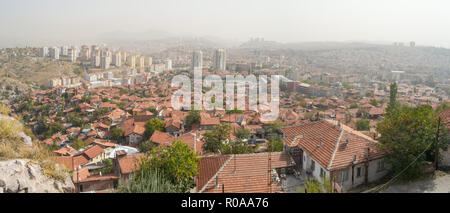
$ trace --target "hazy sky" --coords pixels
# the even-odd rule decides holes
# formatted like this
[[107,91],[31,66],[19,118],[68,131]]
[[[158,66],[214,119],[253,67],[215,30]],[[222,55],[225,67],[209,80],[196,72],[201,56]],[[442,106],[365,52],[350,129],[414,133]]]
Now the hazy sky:
[[450,1],[444,0],[251,0],[109,0],[0,0],[0,46],[9,45],[8,41],[23,44],[39,41],[48,42],[66,40],[70,41],[96,38],[103,33],[120,31],[135,32],[143,32],[151,30],[167,32],[176,35],[215,36],[244,41],[252,37],[263,37],[267,40],[284,42],[321,41],[382,41],[386,42],[399,41],[407,42],[413,40],[418,44],[450,47]]

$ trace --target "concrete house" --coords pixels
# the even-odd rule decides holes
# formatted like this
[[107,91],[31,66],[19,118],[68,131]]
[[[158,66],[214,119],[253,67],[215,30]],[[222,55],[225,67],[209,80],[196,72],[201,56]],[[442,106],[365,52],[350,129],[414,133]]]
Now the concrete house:
[[378,142],[369,137],[338,122],[330,120],[321,120],[290,127],[282,128],[286,150],[290,152],[297,165],[300,172],[308,176],[321,180],[322,177],[329,177],[334,191],[337,192],[344,192],[360,185],[375,181],[386,175],[389,167],[384,161],[384,153],[377,149]]

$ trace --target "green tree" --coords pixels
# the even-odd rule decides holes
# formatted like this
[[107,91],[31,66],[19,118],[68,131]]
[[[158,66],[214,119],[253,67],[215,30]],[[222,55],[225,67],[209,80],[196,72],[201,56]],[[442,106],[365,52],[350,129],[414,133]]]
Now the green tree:
[[146,141],[142,142],[138,147],[138,150],[142,153],[146,153],[153,150],[154,147],[155,149],[155,144],[150,141]]
[[[392,166],[392,170],[393,174],[397,174],[402,170],[406,169],[400,178],[407,179],[412,179],[420,176],[422,163],[427,159],[432,160],[435,153],[435,138],[438,124],[436,114],[430,106],[426,105],[422,105],[414,108],[404,105],[386,115],[383,121],[377,124],[377,130],[381,135],[379,139],[381,149],[387,153],[386,159]],[[441,128],[441,133],[438,146],[444,148],[447,141],[445,129]]]
[[164,131],[165,125],[164,121],[161,120],[157,118],[151,118],[145,125],[145,133],[144,131],[145,136],[147,139],[151,137],[151,136],[154,132],[156,130],[160,131]]
[[439,113],[440,113],[448,109],[450,109],[450,102],[444,102],[442,103],[437,107],[436,112]]
[[358,104],[357,103],[353,103],[350,105],[350,109],[353,109],[358,108]]
[[207,131],[207,132],[203,134],[203,138],[202,139],[204,142],[203,149],[206,151],[217,153],[221,151],[222,145],[225,141],[229,140],[231,129],[232,131],[231,125],[227,124],[222,123],[222,124],[215,126],[213,130],[211,131]]
[[152,112],[155,116],[159,114],[159,113],[156,109],[155,107],[150,107],[149,106],[148,111]]
[[270,137],[267,146],[269,151],[272,152],[278,152],[283,151],[283,145],[284,145],[282,140],[281,137]]
[[201,117],[200,116],[200,111],[196,110],[191,110],[186,118],[185,123],[187,128],[190,129],[191,129],[194,124],[199,124],[200,122]]
[[306,183],[304,185],[304,191],[298,191],[301,193],[332,193],[332,186],[330,180],[331,179],[327,176],[328,177],[322,177],[320,181],[316,179],[307,178],[306,181]]
[[198,164],[200,159],[194,151],[185,143],[179,140],[172,142],[172,146],[168,147],[159,147],[153,150],[149,157],[142,160],[140,167],[143,170],[157,169],[164,172],[167,176],[171,183],[179,186],[181,192],[187,192],[195,186],[194,177],[198,175]]
[[271,123],[265,124],[264,123],[263,128],[266,134],[266,135],[277,134],[279,135],[282,134],[281,129],[283,127],[283,123],[279,122],[280,121],[276,121]]
[[120,183],[117,192],[122,193],[175,193],[180,192],[177,186],[171,183],[171,182],[165,173],[153,168],[149,167],[143,167],[146,169],[142,169],[136,172],[131,179]]
[[77,150],[87,147],[88,145],[87,143],[80,139],[76,139],[72,144],[71,146],[75,149]]
[[122,129],[118,128],[115,128],[111,130],[111,139],[118,141],[121,141],[123,139],[124,135],[124,131]]
[[370,104],[374,106],[377,106],[378,105],[378,101],[375,99],[371,99],[369,103]]
[[242,128],[241,129],[237,129],[235,133],[234,134],[237,138],[242,139],[248,139],[250,136],[250,130]]
[[104,166],[101,170],[102,175],[104,174],[108,174],[113,172],[113,169],[112,160],[108,158],[103,160],[102,159],[102,164],[103,162]]
[[387,110],[388,112],[393,110],[398,106],[397,99],[397,84],[398,83],[394,82],[390,84],[390,100],[389,105]]
[[370,120],[366,119],[361,119],[356,122],[356,127],[358,131],[365,131],[370,130]]
[[221,153],[225,155],[228,154],[241,154],[254,153],[254,148],[250,146],[250,145],[239,138],[236,139],[222,144],[221,149]]

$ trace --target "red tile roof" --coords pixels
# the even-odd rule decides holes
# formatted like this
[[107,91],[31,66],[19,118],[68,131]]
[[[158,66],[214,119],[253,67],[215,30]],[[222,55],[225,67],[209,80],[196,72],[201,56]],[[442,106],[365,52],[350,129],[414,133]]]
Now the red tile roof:
[[316,122],[311,122],[296,126],[283,128],[281,129],[285,136],[284,142],[290,146],[298,146],[319,163],[324,168],[328,170],[332,170],[346,167],[352,163],[354,156],[356,156],[356,163],[360,163],[366,161],[365,156],[369,147],[371,159],[379,158],[384,156],[384,153],[380,151],[377,147],[378,142],[367,136],[342,124],[339,127],[337,122],[329,120],[321,120]]
[[139,163],[138,163],[141,158],[145,156],[143,153],[137,153],[139,154],[130,155],[120,158],[119,158],[118,162],[121,174],[129,174],[137,170],[139,170]]
[[169,134],[156,130],[155,130],[152,136],[151,135],[150,141],[163,145],[168,145],[170,146],[175,139],[175,137]]
[[215,117],[213,118],[201,117],[201,120],[200,125],[220,125],[220,119]]
[[202,189],[207,183],[219,170],[230,157],[230,155],[226,155],[228,156],[219,156],[207,157],[201,158],[198,167],[199,165],[199,174],[196,179],[197,183],[196,182],[197,188],[198,189]]
[[[271,180],[271,174],[268,172],[272,169],[292,166],[293,162],[291,158],[288,154],[280,152],[271,153],[271,167],[269,170],[268,157],[269,153],[248,154],[234,155],[236,156],[230,155],[228,159],[223,163],[222,167],[217,170],[217,166],[220,162],[213,163],[209,166],[200,167],[199,173],[198,177],[209,177],[216,169],[217,171],[200,190],[198,187],[199,192],[214,193],[221,193],[223,189],[225,193],[260,193],[277,192],[277,183]],[[215,187],[216,183],[216,177],[217,177],[219,187]],[[201,183],[203,183],[204,179],[201,179]]]
[[104,150],[101,146],[97,145],[93,145],[95,146],[92,146],[84,150],[83,153],[90,159],[94,158],[100,154],[104,152]]

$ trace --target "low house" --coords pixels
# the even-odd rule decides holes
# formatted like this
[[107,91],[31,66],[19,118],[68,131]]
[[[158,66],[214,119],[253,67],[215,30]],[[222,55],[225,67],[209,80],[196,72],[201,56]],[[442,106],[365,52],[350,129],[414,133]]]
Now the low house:
[[386,175],[389,166],[384,163],[384,158],[385,154],[377,148],[378,142],[369,137],[338,122],[329,120],[321,120],[290,127],[281,128],[283,133],[285,146],[288,151],[298,153],[292,156],[299,166],[301,172],[320,180],[322,177],[329,176],[334,190],[338,192],[343,192],[362,184],[366,184],[377,180]]
[[200,128],[203,130],[212,130],[216,125],[220,125],[220,119],[216,117],[211,118],[207,117],[201,117],[200,124]]
[[172,135],[156,130],[155,130],[150,139],[150,141],[156,144],[156,145],[160,145],[171,146],[173,141],[175,140],[175,137]]
[[137,145],[144,140],[145,126],[145,122],[136,122],[134,118],[131,118],[126,120],[119,124],[119,127],[124,131],[124,135],[126,143],[131,146],[135,146]]
[[87,167],[83,167],[85,168],[76,169],[73,173],[73,177],[72,177],[76,192],[77,192],[100,191],[110,189],[114,189],[118,187],[118,176],[114,174],[110,174],[101,176],[95,175],[96,176],[91,176]]
[[90,164],[100,162],[106,158],[106,155],[103,148],[101,146],[97,145],[94,145],[87,148],[80,153],[85,156],[86,156],[89,162],[87,163]]
[[233,155],[229,155],[206,157],[201,158],[199,165],[199,173],[196,179],[196,187],[195,191],[201,193],[272,193],[281,192],[281,182],[278,174],[285,170],[295,166],[289,154],[282,152],[275,152],[273,153],[243,154]]
[[168,133],[175,135],[177,135],[182,131],[183,127],[183,123],[180,119],[176,118],[168,118],[166,119],[165,120],[165,131]]
[[204,143],[200,138],[195,132],[188,132],[178,137],[178,139],[187,144],[188,146],[192,148],[192,150],[200,155],[201,155],[204,153],[203,148],[202,149]]
[[116,158],[114,162],[114,166],[116,173],[117,174],[119,178],[126,180],[130,178],[133,173],[138,170],[139,170],[139,161],[142,157],[146,156],[142,153],[140,153],[129,155],[128,155],[122,150],[123,151],[118,151],[116,154]]

